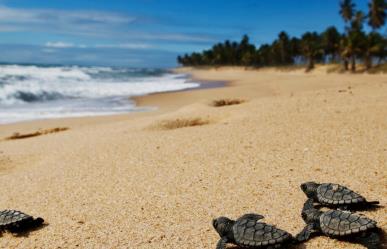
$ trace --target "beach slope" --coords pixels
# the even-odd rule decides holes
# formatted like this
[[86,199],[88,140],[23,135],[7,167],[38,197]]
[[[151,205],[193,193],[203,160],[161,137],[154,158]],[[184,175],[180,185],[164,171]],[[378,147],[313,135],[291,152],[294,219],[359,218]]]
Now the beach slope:
[[[18,209],[32,215],[43,217],[48,225],[19,237],[3,232],[0,242],[0,248],[167,248],[192,249],[215,248],[218,237],[211,224],[212,219],[218,216],[236,218],[245,213],[254,212],[264,215],[266,221],[294,234],[305,226],[299,214],[306,197],[298,186],[305,181],[330,182],[343,184],[359,192],[371,200],[379,200],[383,206],[387,203],[387,81],[386,75],[348,74],[328,74],[322,69],[307,74],[302,71],[250,70],[239,68],[227,68],[198,70],[186,68],[178,70],[191,74],[196,79],[228,82],[227,87],[157,94],[136,98],[137,103],[144,106],[160,106],[159,110],[154,112],[103,117],[38,121],[0,126],[0,209]],[[363,247],[322,237],[306,242],[304,248],[359,248]],[[386,208],[362,213],[377,221],[382,229],[387,230]],[[42,134],[19,139],[5,139],[15,133],[32,133],[42,129]],[[57,127],[68,128],[50,132]]]

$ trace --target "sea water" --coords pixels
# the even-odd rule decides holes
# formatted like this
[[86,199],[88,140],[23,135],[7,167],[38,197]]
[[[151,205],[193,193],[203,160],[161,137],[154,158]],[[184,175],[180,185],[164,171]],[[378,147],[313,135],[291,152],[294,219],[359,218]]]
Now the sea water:
[[138,108],[130,97],[150,94],[158,92],[173,91],[191,88],[199,87],[199,83],[190,81],[186,75],[172,73],[165,69],[143,68],[103,67],[57,66],[19,65],[0,65],[0,124],[9,123],[27,120],[66,117],[77,117],[84,116],[105,115],[148,110],[148,108]]

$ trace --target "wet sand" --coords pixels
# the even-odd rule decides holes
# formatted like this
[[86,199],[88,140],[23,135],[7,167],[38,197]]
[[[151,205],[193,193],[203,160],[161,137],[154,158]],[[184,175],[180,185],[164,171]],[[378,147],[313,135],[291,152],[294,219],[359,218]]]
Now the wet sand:
[[[157,94],[136,98],[138,104],[144,106],[159,106],[158,111],[105,117],[46,120],[21,123],[0,126],[0,209],[17,209],[46,220],[47,226],[17,237],[5,232],[0,239],[0,248],[183,248],[190,249],[215,248],[218,236],[211,226],[212,218],[223,215],[235,218],[245,213],[254,212],[264,215],[265,221],[293,233],[299,232],[304,225],[299,213],[306,198],[299,188],[300,183],[311,180],[344,184],[366,196],[370,200],[379,200],[385,207],[387,199],[387,76],[381,75],[326,74],[324,67],[306,75],[302,70],[285,72],[270,69],[254,71],[235,68],[198,70],[178,69],[192,74],[193,78],[229,82],[227,87]],[[297,248],[363,248],[362,246],[345,243],[319,236]],[[70,129],[23,139],[4,140],[15,133],[26,134],[65,126]],[[382,229],[387,230],[386,208],[362,213],[376,220]],[[213,100],[232,99],[244,100],[242,104],[214,107]]]

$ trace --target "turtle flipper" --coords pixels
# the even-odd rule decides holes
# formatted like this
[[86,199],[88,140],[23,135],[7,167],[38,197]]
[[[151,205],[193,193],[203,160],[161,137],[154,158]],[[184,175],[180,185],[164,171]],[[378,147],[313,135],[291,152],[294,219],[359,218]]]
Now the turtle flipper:
[[260,215],[261,214],[250,213],[248,214],[246,214],[239,218],[240,219],[246,219],[257,220],[264,219],[264,216]]
[[377,230],[370,232],[369,234],[368,232],[366,236],[361,236],[353,238],[352,241],[353,242],[360,244],[364,246],[369,249],[380,249],[382,248],[381,244],[381,240],[379,234]]
[[299,242],[303,242],[309,240],[312,235],[312,234],[316,232],[314,228],[316,226],[312,223],[310,223],[306,225],[302,231],[295,236],[296,241]]
[[383,207],[379,205],[381,203],[378,201],[366,201],[364,204],[364,209],[375,209]]
[[13,233],[19,233],[24,232],[28,230],[32,230],[42,225],[44,221],[42,218],[38,217],[39,218],[33,219],[33,218],[22,221],[13,225],[9,226],[8,230]]
[[340,205],[338,206],[338,210],[347,211],[357,211],[372,210],[376,209],[381,208],[379,201],[368,201],[364,202],[355,204],[348,204]]
[[225,238],[221,238],[218,242],[216,246],[216,249],[225,249],[226,247],[227,239]]

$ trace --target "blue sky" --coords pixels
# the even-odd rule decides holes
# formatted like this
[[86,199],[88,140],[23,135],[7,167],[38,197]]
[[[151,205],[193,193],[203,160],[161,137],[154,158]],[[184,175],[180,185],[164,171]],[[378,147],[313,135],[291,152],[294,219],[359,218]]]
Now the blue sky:
[[[340,0],[145,0],[0,0],[0,62],[11,62],[95,65],[112,65],[142,67],[171,67],[176,65],[176,55],[206,49],[216,42],[227,39],[238,40],[246,32],[256,45],[273,41],[282,29],[295,37],[306,31],[323,31],[328,25],[334,25],[342,31],[343,23],[338,13]],[[358,8],[366,11],[368,0],[355,0]]]

